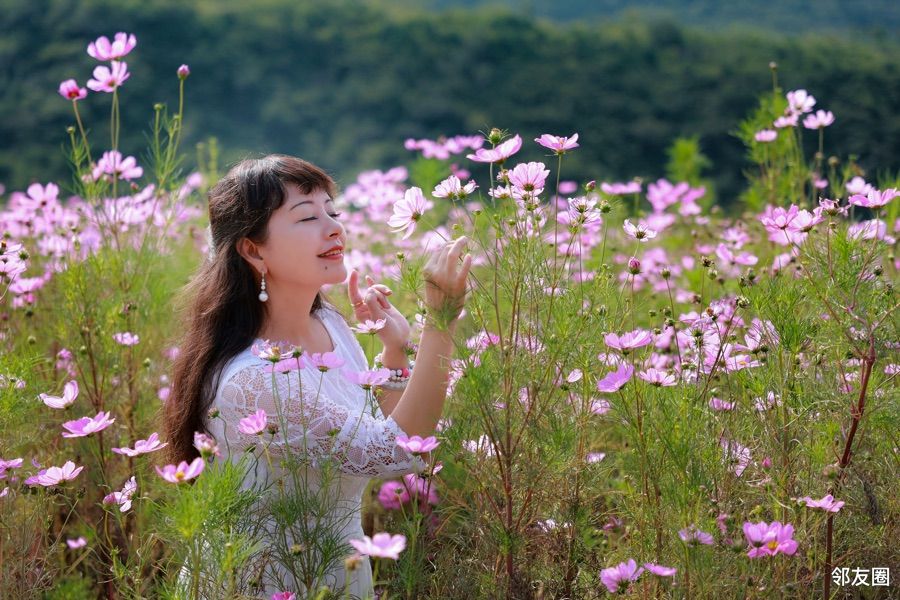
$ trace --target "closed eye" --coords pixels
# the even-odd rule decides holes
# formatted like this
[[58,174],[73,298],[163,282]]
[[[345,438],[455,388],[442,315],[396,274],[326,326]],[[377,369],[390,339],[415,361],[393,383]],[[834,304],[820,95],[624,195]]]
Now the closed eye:
[[[341,212],[333,214],[329,214],[332,218],[336,218],[342,215],[344,213]],[[299,222],[303,222],[316,219],[316,217],[308,217],[310,218],[303,219]]]

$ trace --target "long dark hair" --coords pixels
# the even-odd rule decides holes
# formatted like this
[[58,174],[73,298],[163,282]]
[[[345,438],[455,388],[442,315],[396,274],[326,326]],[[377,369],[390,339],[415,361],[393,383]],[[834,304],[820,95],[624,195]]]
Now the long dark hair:
[[[206,432],[206,414],[214,398],[221,366],[251,345],[264,324],[265,306],[259,300],[259,275],[236,250],[236,243],[245,236],[256,243],[266,243],[270,215],[282,205],[287,194],[285,185],[298,185],[303,195],[322,190],[334,198],[337,186],[331,177],[317,166],[298,158],[282,155],[269,155],[262,158],[244,160],[235,165],[208,193],[211,257],[200,266],[192,279],[179,293],[181,320],[179,352],[172,366],[171,390],[163,411],[164,427],[168,444],[168,461],[191,460],[200,454],[193,445],[194,432]],[[313,303],[312,312],[331,305],[320,290]]]

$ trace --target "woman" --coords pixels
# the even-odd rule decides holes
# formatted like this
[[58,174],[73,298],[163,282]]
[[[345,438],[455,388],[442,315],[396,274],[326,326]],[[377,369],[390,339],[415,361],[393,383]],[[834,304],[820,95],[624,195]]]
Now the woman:
[[[210,256],[187,288],[190,304],[173,370],[172,390],[165,414],[171,461],[189,460],[200,454],[194,444],[195,432],[207,432],[217,441],[222,460],[237,460],[250,448],[261,450],[244,484],[263,483],[273,494],[280,486],[305,498],[330,496],[335,506],[325,513],[344,557],[353,552],[346,540],[363,537],[360,521],[361,494],[371,477],[393,477],[422,467],[421,461],[396,445],[397,436],[432,435],[443,410],[456,321],[464,305],[471,254],[461,258],[465,237],[446,244],[431,255],[425,268],[427,316],[412,376],[404,371],[385,386],[376,406],[368,406],[367,391],[343,376],[342,370],[363,371],[370,368],[361,347],[341,315],[322,297],[321,286],[348,281],[348,295],[358,321],[385,319],[385,325],[377,334],[384,345],[382,364],[387,369],[408,369],[404,350],[410,330],[406,318],[389,303],[387,286],[373,284],[361,294],[355,269],[348,275],[341,256],[326,256],[346,246],[346,232],[334,208],[335,184],[325,172],[304,160],[281,155],[241,161],[209,192]],[[283,553],[281,560],[270,559],[259,579],[263,597],[287,589],[303,596],[305,578]],[[340,589],[348,578],[350,595],[363,598],[374,594],[370,564],[366,558],[357,568],[345,571],[343,561],[332,560],[321,583]],[[269,340],[304,350],[305,367],[277,374],[257,353],[270,348]],[[262,409],[268,417],[267,431],[251,435],[238,423]],[[316,540],[286,539],[299,555],[313,543],[319,556],[326,551],[322,530],[316,530]],[[282,467],[285,456],[306,456],[301,478]],[[328,365],[345,365],[323,372],[313,363],[323,358]],[[297,522],[306,525],[309,515],[296,515]]]

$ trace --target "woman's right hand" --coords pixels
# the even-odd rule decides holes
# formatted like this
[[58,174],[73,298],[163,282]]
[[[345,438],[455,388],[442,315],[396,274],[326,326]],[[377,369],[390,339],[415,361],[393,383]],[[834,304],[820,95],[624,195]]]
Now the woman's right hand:
[[[461,312],[465,304],[467,288],[467,280],[472,261],[471,253],[460,259],[461,255],[466,246],[467,236],[463,236],[453,241],[448,242],[430,257],[422,272],[425,280],[426,310],[426,323],[443,330],[450,328]],[[458,267],[459,260],[462,260],[462,265]]]

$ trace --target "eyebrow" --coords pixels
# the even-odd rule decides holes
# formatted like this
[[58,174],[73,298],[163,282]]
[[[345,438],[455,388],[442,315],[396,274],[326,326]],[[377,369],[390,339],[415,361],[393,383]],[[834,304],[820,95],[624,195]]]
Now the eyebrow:
[[[298,206],[305,204],[309,204],[314,202],[310,200],[305,200],[300,202],[299,202],[293,206],[288,210],[292,210]],[[329,202],[334,202],[334,199],[329,197],[324,203],[326,204]]]

